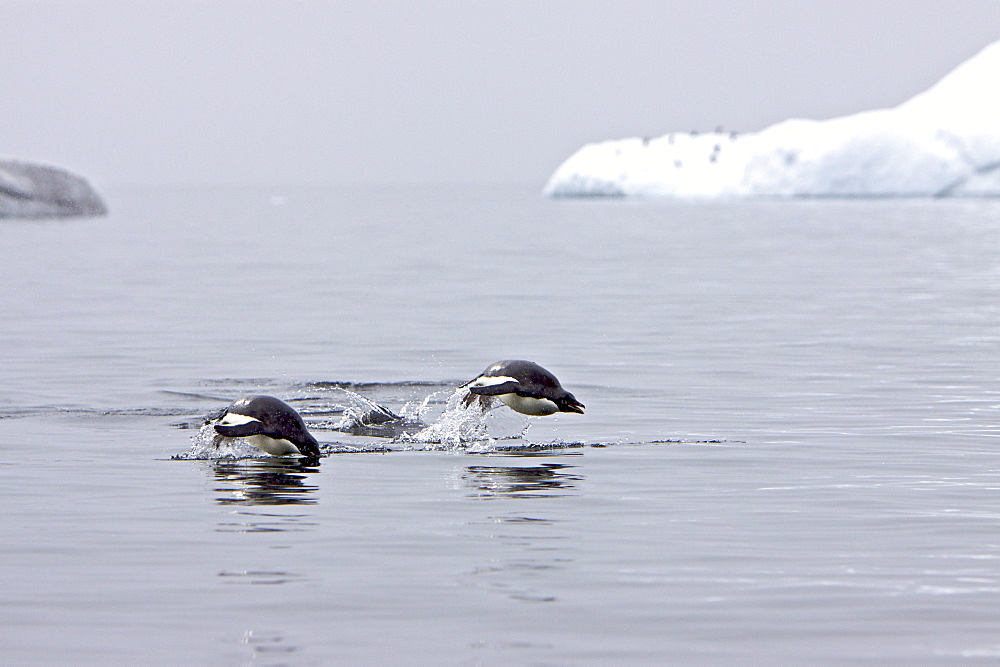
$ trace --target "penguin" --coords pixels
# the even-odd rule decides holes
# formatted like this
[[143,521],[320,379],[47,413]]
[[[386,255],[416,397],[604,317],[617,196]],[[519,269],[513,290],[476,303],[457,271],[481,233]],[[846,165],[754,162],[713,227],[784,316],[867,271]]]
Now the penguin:
[[267,453],[275,456],[298,455],[317,460],[321,454],[318,442],[308,431],[302,418],[294,409],[279,399],[264,395],[256,395],[243,398],[229,406],[214,427],[219,436],[231,438],[245,437],[257,447]]
[[524,360],[507,360],[494,363],[481,374],[460,388],[468,388],[469,394],[462,399],[467,409],[478,396],[481,407],[486,408],[490,396],[496,396],[512,410],[530,416],[544,416],[561,412],[584,413],[584,405],[562,387],[554,375],[535,363]]

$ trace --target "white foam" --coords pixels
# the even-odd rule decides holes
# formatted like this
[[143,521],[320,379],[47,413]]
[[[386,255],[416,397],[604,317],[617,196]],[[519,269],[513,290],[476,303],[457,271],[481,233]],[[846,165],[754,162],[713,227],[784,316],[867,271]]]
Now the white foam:
[[215,430],[213,423],[206,423],[201,426],[199,430],[192,438],[192,446],[188,452],[174,457],[180,459],[203,460],[232,459],[243,459],[260,457],[261,451],[245,438],[227,438],[219,436]]
[[[498,440],[519,438],[523,436],[528,426],[526,419],[506,409],[495,410],[490,407],[483,411],[477,400],[467,409],[463,404],[468,390],[461,387],[456,389],[448,400],[444,411],[429,425],[416,433],[401,435],[397,441],[424,445],[424,449],[452,449],[473,447],[483,445],[489,446]],[[483,397],[491,401],[491,397]]]

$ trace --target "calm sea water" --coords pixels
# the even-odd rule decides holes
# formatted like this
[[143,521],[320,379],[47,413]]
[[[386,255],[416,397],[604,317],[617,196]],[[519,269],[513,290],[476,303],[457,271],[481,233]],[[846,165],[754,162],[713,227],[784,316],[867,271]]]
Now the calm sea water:
[[[795,664],[995,664],[1000,657],[1000,201],[831,201],[680,203],[543,200],[534,189],[435,188],[112,191],[109,218],[0,222],[0,483],[0,653],[7,664]],[[441,405],[455,386],[502,358],[530,358],[551,369],[587,406],[587,413],[532,420],[524,436],[473,451],[392,442],[330,430],[351,390],[398,411]],[[275,393],[303,410],[322,443],[364,448],[381,441],[392,452],[332,454],[314,468],[279,460],[170,460],[190,452],[202,418],[242,394]]]

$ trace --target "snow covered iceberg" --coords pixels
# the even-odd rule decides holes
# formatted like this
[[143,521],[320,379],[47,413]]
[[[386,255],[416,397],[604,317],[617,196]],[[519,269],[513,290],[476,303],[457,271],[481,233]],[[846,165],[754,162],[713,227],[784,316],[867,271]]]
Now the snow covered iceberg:
[[938,83],[895,108],[869,111],[823,121],[793,119],[781,122],[756,133],[669,134],[655,139],[627,139],[586,145],[565,161],[550,178],[543,192],[550,197],[625,196],[706,197],[891,197],[1000,196],[1000,42],[995,42],[948,74]]
[[0,159],[0,217],[42,217],[103,215],[107,213],[106,205],[85,179],[59,168],[18,160]]

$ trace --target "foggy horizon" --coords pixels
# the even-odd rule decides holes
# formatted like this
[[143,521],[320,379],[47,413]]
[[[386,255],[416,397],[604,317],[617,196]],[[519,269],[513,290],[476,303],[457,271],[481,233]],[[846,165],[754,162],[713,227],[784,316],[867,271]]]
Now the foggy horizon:
[[696,130],[754,131],[788,118],[828,118],[902,103],[1000,37],[1000,2],[973,0],[956,6],[933,0],[810,4],[779,0],[752,6],[729,2],[681,3],[486,3],[472,6],[454,2],[349,4],[238,2],[27,2],[7,0],[0,35],[5,103],[0,110],[0,155],[57,165],[86,177],[99,188],[131,185],[465,183],[520,183],[541,186],[558,165],[586,142]]

